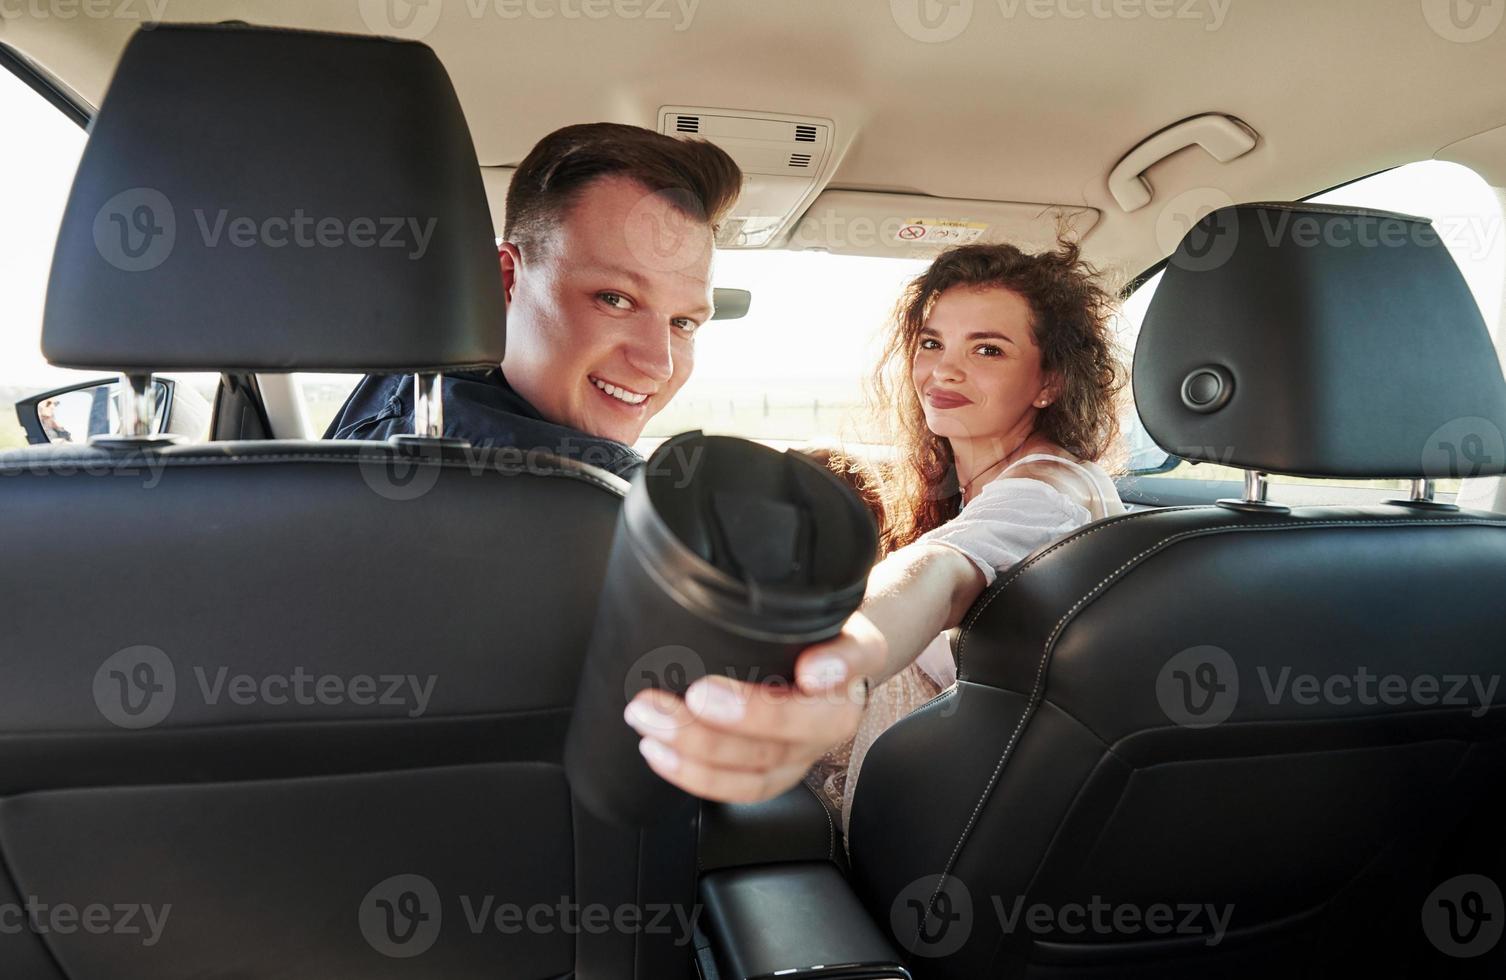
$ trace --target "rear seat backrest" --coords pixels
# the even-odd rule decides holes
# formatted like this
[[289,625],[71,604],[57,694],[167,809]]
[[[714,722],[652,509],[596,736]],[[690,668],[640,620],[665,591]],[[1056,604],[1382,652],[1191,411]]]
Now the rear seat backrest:
[[[0,455],[0,539],[7,542],[0,634],[6,674],[0,688],[0,903],[149,908],[161,931],[0,930],[0,974],[52,978],[334,977],[681,977],[689,970],[689,938],[632,929],[573,930],[557,911],[538,928],[502,929],[483,910],[598,906],[610,910],[690,900],[695,882],[692,826],[640,835],[602,826],[577,808],[560,767],[564,736],[624,483],[602,471],[548,456],[417,441],[407,443],[276,442],[34,448]],[[503,355],[503,301],[480,172],[460,108],[442,67],[426,46],[396,41],[235,27],[158,27],[132,40],[90,137],[59,239],[43,337],[53,363],[143,375],[160,370],[434,371],[497,364]],[[423,249],[358,245],[364,219],[429,228]],[[324,244],[269,246],[294,232],[267,221],[329,219]]]

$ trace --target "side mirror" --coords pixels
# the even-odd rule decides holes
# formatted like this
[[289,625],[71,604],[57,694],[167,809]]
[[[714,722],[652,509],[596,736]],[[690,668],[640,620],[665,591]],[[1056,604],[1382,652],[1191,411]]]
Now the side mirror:
[[[43,393],[16,403],[17,416],[30,444],[87,444],[92,436],[113,434],[119,426],[120,380],[111,378],[91,381]],[[155,435],[167,431],[177,384],[171,379],[153,379],[156,395],[156,408],[152,430]]]

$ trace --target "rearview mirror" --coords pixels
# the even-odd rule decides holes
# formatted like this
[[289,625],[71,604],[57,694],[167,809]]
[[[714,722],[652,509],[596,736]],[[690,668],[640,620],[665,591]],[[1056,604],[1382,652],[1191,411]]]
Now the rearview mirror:
[[751,307],[752,295],[750,290],[727,288],[715,288],[714,293],[714,314],[712,320],[721,320],[740,319],[747,315]]
[[[17,416],[30,444],[88,444],[90,437],[111,434],[118,430],[120,394],[120,380],[111,378],[91,381],[43,393],[16,403]],[[151,434],[161,434],[170,415],[176,385],[171,379],[153,379],[156,405]]]

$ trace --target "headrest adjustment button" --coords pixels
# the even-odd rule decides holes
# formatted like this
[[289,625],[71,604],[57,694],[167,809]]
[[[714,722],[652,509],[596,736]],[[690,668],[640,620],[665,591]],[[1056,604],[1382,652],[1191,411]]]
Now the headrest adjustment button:
[[1231,400],[1234,388],[1234,380],[1228,370],[1220,366],[1204,366],[1191,371],[1184,379],[1181,388],[1181,399],[1185,407],[1197,413],[1206,414],[1219,410]]

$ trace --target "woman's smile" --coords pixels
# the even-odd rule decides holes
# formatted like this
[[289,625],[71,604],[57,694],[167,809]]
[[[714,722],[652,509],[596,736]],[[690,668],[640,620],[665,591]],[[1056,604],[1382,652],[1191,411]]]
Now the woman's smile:
[[941,410],[953,409],[972,404],[972,399],[966,397],[957,392],[937,387],[932,387],[926,390],[926,400],[934,408]]

